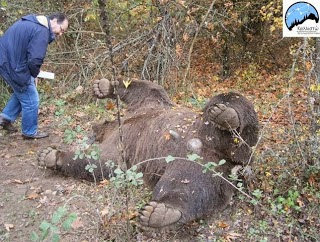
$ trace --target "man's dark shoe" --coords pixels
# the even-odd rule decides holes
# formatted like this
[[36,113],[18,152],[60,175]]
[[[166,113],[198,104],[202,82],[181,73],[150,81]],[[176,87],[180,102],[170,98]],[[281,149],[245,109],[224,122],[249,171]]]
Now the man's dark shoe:
[[35,134],[30,136],[28,135],[22,134],[23,138],[26,139],[38,139],[45,138],[49,136],[49,134],[44,132],[39,132],[39,131]]
[[12,133],[16,132],[19,130],[15,127],[14,127],[10,121],[4,118],[0,115],[0,125],[2,128],[2,129]]

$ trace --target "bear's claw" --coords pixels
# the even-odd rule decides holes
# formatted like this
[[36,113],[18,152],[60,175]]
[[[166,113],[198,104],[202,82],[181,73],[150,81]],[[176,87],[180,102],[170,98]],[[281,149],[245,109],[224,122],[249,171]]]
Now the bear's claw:
[[147,227],[156,228],[161,228],[172,224],[178,222],[181,218],[182,214],[181,213],[178,209],[171,208],[167,206],[163,203],[158,203],[152,200],[149,204],[144,207],[143,211],[141,211],[140,216],[140,224]]
[[38,162],[39,166],[46,167],[52,169],[56,169],[58,165],[57,158],[57,153],[58,151],[50,147],[43,149],[38,155]]
[[209,119],[217,125],[220,129],[225,130],[234,130],[238,128],[240,126],[240,122],[239,117],[236,111],[232,108],[220,103],[221,104],[217,104],[209,110]]

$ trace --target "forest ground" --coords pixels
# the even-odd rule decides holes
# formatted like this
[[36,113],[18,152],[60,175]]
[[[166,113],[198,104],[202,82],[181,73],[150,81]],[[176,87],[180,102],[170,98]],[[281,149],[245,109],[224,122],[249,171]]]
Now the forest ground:
[[[294,159],[295,154],[290,149],[295,138],[293,134],[308,127],[307,108],[307,91],[303,87],[303,78],[296,78],[289,86],[280,76],[267,77],[243,82],[237,80],[220,83],[215,81],[198,83],[192,101],[200,104],[212,94],[230,90],[230,85],[253,101],[258,114],[261,127],[261,136],[256,151],[256,161],[252,166],[254,176],[245,184],[245,191],[252,195],[253,190],[262,192],[261,196],[255,195],[261,205],[253,205],[249,199],[240,194],[235,197],[231,205],[221,214],[212,216],[208,219],[192,223],[172,231],[143,230],[135,223],[138,209],[146,203],[149,195],[147,188],[141,187],[130,190],[128,204],[125,195],[107,182],[99,185],[61,176],[54,172],[38,167],[36,157],[39,150],[52,145],[62,148],[70,149],[70,145],[65,144],[64,139],[65,130],[60,126],[65,115],[57,115],[58,106],[47,104],[42,105],[40,116],[40,129],[49,131],[51,138],[36,140],[23,140],[20,133],[10,134],[0,130],[0,241],[21,242],[29,241],[33,232],[40,236],[39,226],[44,221],[56,225],[57,229],[47,236],[47,241],[53,241],[52,235],[59,234],[61,241],[173,241],[314,241],[320,241],[319,178],[317,173],[305,173],[301,170],[300,163]],[[86,113],[86,107],[66,104],[64,112],[69,114],[89,133],[91,123],[98,119],[103,120],[100,113]],[[62,221],[73,213],[77,215],[69,230],[63,230]],[[66,215],[57,219],[55,224],[52,220],[59,208],[64,206],[68,208]],[[307,139],[307,135],[301,134],[300,139]],[[172,98],[179,102],[178,95]],[[128,219],[132,226],[127,226]],[[276,207],[277,212],[270,211]]]

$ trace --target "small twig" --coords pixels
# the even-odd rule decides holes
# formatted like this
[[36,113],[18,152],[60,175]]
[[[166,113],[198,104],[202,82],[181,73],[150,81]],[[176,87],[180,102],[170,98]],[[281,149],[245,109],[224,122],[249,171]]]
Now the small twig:
[[211,12],[216,1],[217,0],[213,0],[207,12],[203,18],[202,17],[202,21],[198,27],[194,36],[192,40],[190,48],[188,54],[188,59],[187,66],[182,83],[183,87],[187,87],[186,79],[187,79],[190,70],[191,62],[191,57],[193,50],[194,44],[202,27],[207,19],[208,16],[210,12]]
[[[100,11],[100,15],[102,23],[102,27],[104,30],[106,34],[106,41],[109,51],[109,55],[111,64],[112,72],[112,80],[115,81],[117,80],[116,75],[116,69],[113,56],[113,48],[111,40],[110,26],[110,22],[108,18],[108,16],[105,10],[106,8],[105,0],[99,0],[98,3],[99,3]],[[121,115],[120,98],[118,92],[118,86],[114,84],[114,92],[116,96],[116,104],[118,112],[117,115],[119,131],[119,143],[123,167],[127,168],[125,153],[123,142],[123,137],[121,121]]]
[[[116,73],[116,69],[113,57],[113,48],[111,40],[111,33],[110,22],[108,18],[108,16],[105,10],[106,8],[105,0],[98,0],[99,5],[101,13],[102,26],[106,34],[106,42],[109,49],[111,66],[112,70],[112,79],[115,83],[117,80]],[[122,162],[123,163],[119,165],[123,167],[126,171],[128,169],[128,165],[126,163],[126,158],[124,146],[123,141],[123,135],[121,121],[121,117],[120,98],[118,90],[118,85],[114,85],[114,93],[116,96],[116,104],[118,112],[117,113],[118,124],[119,134],[119,147],[121,154]],[[126,204],[126,208],[128,212],[129,210],[129,194],[128,187],[127,185],[125,190]],[[126,235],[127,233],[127,240],[130,241],[130,232],[129,228],[130,224],[129,220],[127,220]]]

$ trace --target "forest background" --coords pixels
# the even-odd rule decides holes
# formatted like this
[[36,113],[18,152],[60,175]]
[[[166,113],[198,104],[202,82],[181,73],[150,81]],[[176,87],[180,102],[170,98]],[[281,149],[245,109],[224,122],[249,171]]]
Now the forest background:
[[[55,72],[55,81],[42,80],[39,84],[43,118],[48,119],[47,114],[63,119],[67,113],[75,113],[78,119],[86,120],[85,115],[95,120],[101,118],[102,114],[111,116],[117,112],[117,107],[114,102],[108,101],[104,103],[96,101],[91,92],[92,81],[105,77],[111,79],[120,78],[127,82],[132,78],[146,79],[162,85],[176,103],[185,105],[195,109],[203,107],[207,99],[218,93],[234,90],[242,93],[253,102],[258,113],[261,126],[261,132],[259,142],[256,148],[256,163],[252,168],[253,180],[246,185],[245,191],[267,210],[246,212],[257,219],[242,241],[272,241],[271,238],[283,241],[319,241],[319,218],[320,130],[320,100],[319,53],[319,40],[315,38],[282,38],[282,1],[196,0],[192,1],[148,0],[109,1],[99,0],[64,0],[60,1],[48,0],[0,0],[0,36],[13,23],[22,16],[32,13],[48,15],[53,12],[60,11],[66,13],[69,19],[69,29],[59,40],[50,45],[42,70]],[[0,108],[3,108],[10,94],[10,90],[2,80],[0,86]],[[238,230],[237,233],[223,233],[218,239],[225,241],[236,239],[244,232]],[[221,223],[217,225],[220,229],[228,228],[226,224]],[[79,120],[75,120],[73,127],[78,127]]]

